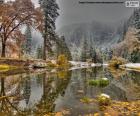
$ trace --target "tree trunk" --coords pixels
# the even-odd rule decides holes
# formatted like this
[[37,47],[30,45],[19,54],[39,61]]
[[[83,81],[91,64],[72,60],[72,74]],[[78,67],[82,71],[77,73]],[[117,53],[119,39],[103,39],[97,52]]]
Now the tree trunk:
[[3,96],[5,96],[5,87],[4,89],[5,85],[5,81],[3,77],[1,79],[1,90],[0,94],[1,98]]
[[2,43],[2,52],[1,57],[5,57],[6,44],[4,43]]
[[22,51],[20,46],[19,50],[19,54],[18,52],[19,56],[18,54],[20,60],[21,56],[22,52],[21,54]]

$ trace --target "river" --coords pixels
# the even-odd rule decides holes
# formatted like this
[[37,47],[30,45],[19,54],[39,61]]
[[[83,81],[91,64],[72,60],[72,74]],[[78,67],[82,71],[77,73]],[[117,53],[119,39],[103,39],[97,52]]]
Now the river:
[[[81,102],[80,100],[84,97],[95,99],[102,93],[106,94],[110,96],[112,100],[123,101],[129,101],[140,100],[140,72],[120,70],[108,70],[107,68],[99,67],[94,67],[92,68],[70,70],[72,71],[66,71],[60,70],[56,72],[54,71],[43,71],[40,73],[26,73],[22,74],[10,75],[5,77],[1,75],[0,82],[1,89],[0,110],[0,115],[12,116],[16,115],[35,116],[43,116],[46,114],[53,112],[62,112],[66,115],[71,116],[77,116],[91,113],[95,113],[101,111],[97,103],[87,104]],[[105,86],[92,86],[88,84],[88,81],[93,79],[95,80],[105,78],[109,79],[109,84]]]

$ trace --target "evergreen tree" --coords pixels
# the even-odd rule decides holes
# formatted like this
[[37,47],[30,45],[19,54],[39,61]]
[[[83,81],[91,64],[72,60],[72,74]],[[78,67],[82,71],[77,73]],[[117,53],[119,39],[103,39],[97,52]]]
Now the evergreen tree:
[[62,54],[66,56],[68,60],[72,60],[72,59],[71,53],[66,43],[65,38],[63,35],[62,37],[57,39],[57,49],[56,47],[57,51],[57,58],[59,55],[63,55]]
[[27,55],[31,54],[31,50],[32,44],[31,45],[32,41],[32,38],[31,29],[29,25],[28,24],[25,32],[25,39],[26,37],[24,48],[25,52]]
[[113,51],[114,50],[110,49],[108,51],[108,59],[111,60],[113,56]]
[[97,63],[97,55],[95,47],[93,50],[93,62],[96,63]]
[[134,22],[134,25],[135,27],[138,31],[136,35],[139,40],[140,40],[140,9],[135,9],[134,14],[134,20],[133,18]]
[[105,61],[109,60],[108,59],[108,48],[105,48],[104,55],[105,53]]
[[87,57],[87,53],[88,49],[87,50],[88,44],[86,39],[84,39],[82,47],[81,56],[81,60],[82,62],[86,62]]
[[39,3],[40,3],[42,8],[43,8],[45,18],[44,19],[44,31],[43,35],[44,41],[44,46],[43,55],[43,59],[46,60],[46,51],[50,51],[49,52],[52,50],[51,47],[51,41],[56,41],[55,32],[55,23],[56,19],[59,15],[58,10],[59,8],[57,2],[56,4],[56,0],[40,0]]
[[[136,30],[137,28],[137,33],[135,34],[138,39],[139,42],[140,40],[140,8],[136,8],[138,9],[135,9],[133,14],[130,18],[130,23],[131,25],[130,26],[135,28]],[[140,54],[139,45],[136,45],[134,49],[133,47],[133,51],[130,52],[132,53],[129,53],[127,57],[128,57],[128,58],[131,62],[135,63],[140,61],[140,56],[139,58]]]
[[[124,21],[123,27],[122,37],[123,36],[122,38],[124,39],[126,34],[128,30],[128,21],[127,21],[125,23]],[[121,42],[121,41],[122,40],[118,41]]]
[[36,54],[37,52],[37,59],[42,59],[43,57],[43,47],[42,46],[38,46],[37,50]]
[[91,44],[89,52],[89,56],[92,61],[93,63],[94,61],[94,50]]
[[130,59],[129,60],[134,63],[140,62],[140,52],[138,48],[134,50],[130,55]]

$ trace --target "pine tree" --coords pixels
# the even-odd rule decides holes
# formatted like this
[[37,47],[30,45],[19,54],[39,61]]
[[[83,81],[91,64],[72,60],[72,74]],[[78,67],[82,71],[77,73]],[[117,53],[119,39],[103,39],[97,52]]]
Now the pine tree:
[[95,48],[96,44],[95,46],[95,40],[93,43],[93,40],[90,40],[90,44],[89,53],[90,57],[92,60],[92,62],[97,63],[97,57],[96,46]]
[[91,44],[89,52],[89,56],[93,63],[94,59],[94,50]]
[[82,62],[86,62],[87,57],[87,53],[88,49],[87,50],[88,44],[86,39],[84,39],[82,47],[81,56],[81,60]]
[[112,49],[108,49],[108,59],[111,60],[113,56],[113,50]]
[[26,54],[29,55],[31,54],[32,40],[32,38],[31,29],[29,25],[28,24],[25,32],[25,39],[26,37],[24,48]]
[[95,47],[93,50],[93,62],[96,63],[97,63],[97,55]]
[[43,8],[45,18],[44,19],[44,34],[43,32],[44,44],[43,59],[46,60],[46,51],[50,51],[49,52],[52,50],[51,47],[51,41],[55,41],[56,40],[55,35],[55,23],[56,19],[59,15],[58,10],[59,8],[57,2],[56,4],[56,0],[40,0],[39,3],[40,3],[42,8]]
[[37,52],[37,59],[42,59],[43,57],[43,47],[42,46],[38,46],[37,50],[36,54]]
[[[136,8],[138,9],[135,9],[133,15],[131,17],[130,23],[133,23],[129,26],[131,26],[137,29],[137,33],[135,35],[137,39],[138,37],[138,41],[140,41],[140,8]],[[130,61],[134,63],[139,62],[140,60],[140,56],[139,58],[140,54],[140,51],[138,45],[134,47],[136,48],[132,49],[134,50],[130,52],[132,53],[129,54],[129,56],[127,56]]]
[[135,27],[138,31],[136,35],[139,40],[140,40],[140,30],[139,32],[140,26],[140,9],[135,9],[134,14],[134,20],[133,18],[134,22],[134,25]]
[[135,49],[130,55],[130,56],[129,60],[134,63],[140,62],[140,53],[139,48]]
[[66,43],[65,38],[63,35],[62,37],[58,38],[57,41],[57,49],[56,47],[57,51],[57,57],[62,54],[66,56],[68,60],[72,60],[71,52],[70,51]]

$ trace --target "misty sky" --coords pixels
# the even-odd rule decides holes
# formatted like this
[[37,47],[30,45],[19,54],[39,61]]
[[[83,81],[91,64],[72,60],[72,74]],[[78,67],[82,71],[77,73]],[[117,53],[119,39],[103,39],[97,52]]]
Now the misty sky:
[[[119,1],[117,0],[57,0],[59,4],[60,8],[60,16],[57,20],[57,28],[59,28],[65,25],[67,25],[75,23],[88,22],[92,22],[94,20],[101,22],[106,23],[118,22],[124,19],[129,17],[133,11],[133,9],[131,8],[127,8],[126,9],[125,4],[79,4],[79,1],[97,1],[95,2],[102,1]],[[124,0],[119,0],[122,1],[126,1]]]
[[[58,5],[59,3],[60,11],[60,15],[57,20],[56,22],[56,26],[58,30],[59,29],[64,26],[67,25],[84,22],[92,22],[93,20],[101,22],[106,23],[118,22],[127,18],[132,14],[133,10],[133,8],[127,8],[126,9],[125,4],[79,4],[79,1],[96,1],[94,2],[103,1],[119,1],[117,0],[57,0]],[[31,0],[37,5],[38,5],[38,0]],[[119,0],[122,1],[127,1],[125,0]]]

